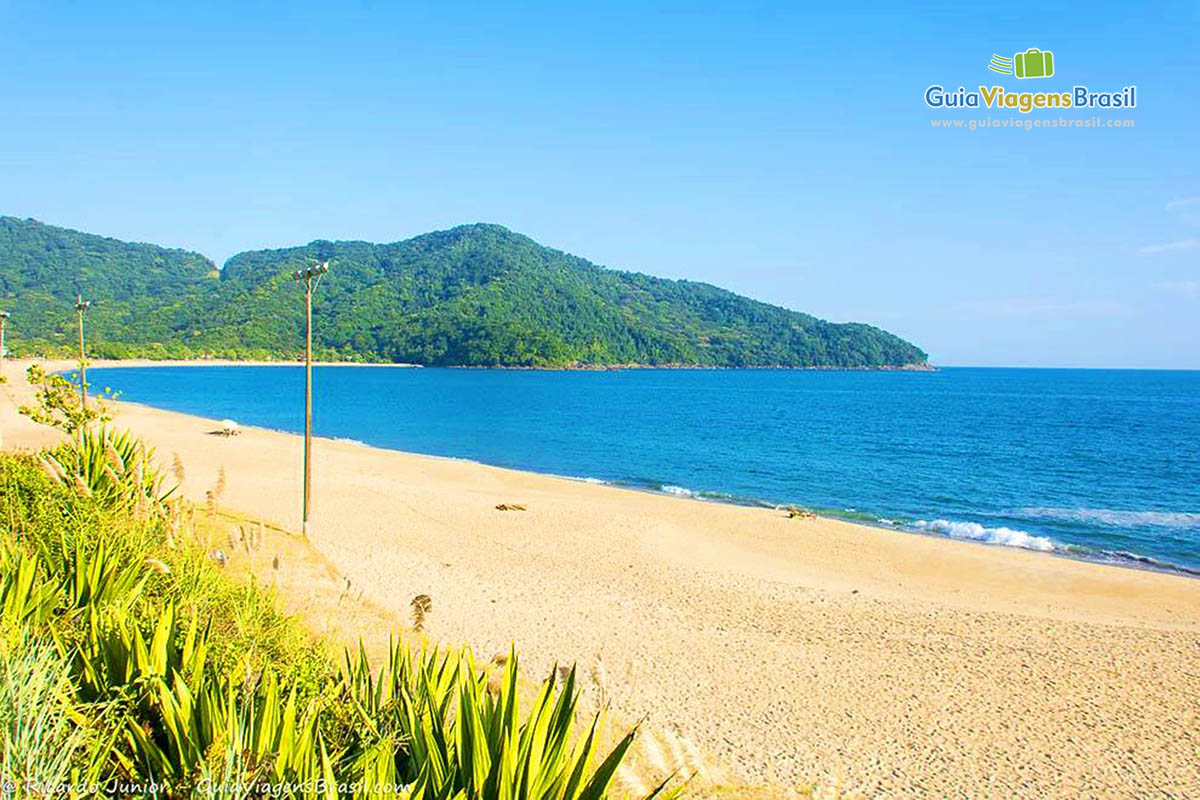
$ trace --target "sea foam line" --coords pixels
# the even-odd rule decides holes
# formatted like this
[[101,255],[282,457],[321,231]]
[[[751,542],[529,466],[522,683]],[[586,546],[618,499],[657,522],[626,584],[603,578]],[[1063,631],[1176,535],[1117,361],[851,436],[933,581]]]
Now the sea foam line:
[[932,521],[918,520],[909,525],[916,530],[937,533],[954,538],[965,539],[1044,552],[1054,552],[1060,550],[1049,537],[1033,535],[1025,531],[1003,527],[990,528],[974,522],[959,522],[942,519],[937,519]]
[[1027,507],[1017,511],[1023,516],[1039,519],[1048,519],[1069,522],[1100,524],[1118,527],[1188,529],[1200,528],[1200,512],[1145,510],[1128,510],[1089,508],[1085,507],[1073,508]]

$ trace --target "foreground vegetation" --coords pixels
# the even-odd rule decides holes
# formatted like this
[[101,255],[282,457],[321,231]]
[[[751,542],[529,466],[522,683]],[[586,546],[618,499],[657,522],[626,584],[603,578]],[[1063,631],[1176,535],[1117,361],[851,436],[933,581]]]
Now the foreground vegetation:
[[[607,752],[600,752],[597,717],[579,724],[574,671],[546,679],[522,714],[518,659],[513,653],[499,666],[479,667],[468,652],[414,651],[394,641],[386,665],[372,666],[361,648],[336,664],[257,587],[228,581],[204,533],[204,514],[175,497],[148,448],[131,436],[92,424],[52,451],[36,454],[0,454],[0,735],[4,739],[0,776],[17,796],[305,797],[502,798],[599,798],[607,796],[614,775],[634,739],[632,731]],[[677,794],[661,785],[653,794]]]
[[100,357],[186,358],[200,356],[235,358],[294,358],[301,333],[300,295],[291,274],[318,259],[330,259],[334,268],[315,296],[315,346],[321,359],[418,363],[423,365],[552,366],[612,364],[866,368],[925,364],[926,354],[908,342],[870,325],[831,323],[704,284],[606,269],[494,225],[468,225],[391,244],[319,241],[303,247],[246,252],[232,257],[222,271],[199,254],[113,240],[12,217],[0,217],[0,307],[13,309],[10,346],[24,354],[67,355],[75,345],[73,302],[78,291],[100,302],[88,314],[90,353]]

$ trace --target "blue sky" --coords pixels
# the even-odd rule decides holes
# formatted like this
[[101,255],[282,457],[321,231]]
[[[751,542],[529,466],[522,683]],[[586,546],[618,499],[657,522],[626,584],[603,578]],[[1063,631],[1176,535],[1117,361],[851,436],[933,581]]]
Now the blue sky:
[[[373,3],[69,3],[0,1],[0,212],[108,235],[200,250],[219,262],[242,249],[293,245],[319,238],[392,241],[470,221],[496,222],[607,266],[705,281],[830,319],[869,321],[907,336],[941,364],[1200,368],[1200,8],[1197,4],[1035,3],[870,7],[834,3],[814,12],[794,4],[522,4],[513,6]],[[998,85],[1014,91],[1116,90],[1137,84],[1138,108],[1102,116],[1136,121],[1134,129],[933,130],[931,118],[1014,118],[1015,112],[935,112],[922,101],[927,85]],[[991,54],[1010,55],[1033,46],[1055,52],[1055,78],[1021,81],[986,70]]]

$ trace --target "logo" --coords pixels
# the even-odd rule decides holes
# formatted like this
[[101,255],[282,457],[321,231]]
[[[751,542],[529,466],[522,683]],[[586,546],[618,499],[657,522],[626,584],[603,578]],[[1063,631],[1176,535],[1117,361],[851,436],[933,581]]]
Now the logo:
[[[1132,109],[1137,107],[1137,87],[1133,84],[1114,91],[1095,91],[1084,85],[1049,86],[1039,91],[1011,91],[999,85],[978,85],[974,91],[961,85],[955,90],[940,84],[932,84],[926,89],[924,97],[927,107],[942,109],[972,109],[1011,110],[1024,114],[1046,111],[1057,112],[1064,109]],[[987,66],[990,71],[1019,79],[1052,78],[1057,74],[1053,51],[1030,48],[1009,57],[993,54]]]
[[1055,71],[1053,53],[1049,51],[1043,51],[1036,48],[1030,48],[1022,53],[1017,53],[1011,58],[1004,57],[994,54],[988,66],[989,70],[1002,74],[1013,75],[1018,79],[1039,78],[1045,78],[1053,76]]

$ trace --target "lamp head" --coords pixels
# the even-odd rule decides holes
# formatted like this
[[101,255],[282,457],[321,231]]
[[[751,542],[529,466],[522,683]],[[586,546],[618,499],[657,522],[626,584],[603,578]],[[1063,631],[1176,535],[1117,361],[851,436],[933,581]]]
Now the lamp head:
[[328,272],[328,261],[324,261],[306,269],[296,270],[293,274],[293,278],[298,281],[307,280],[317,277]]

